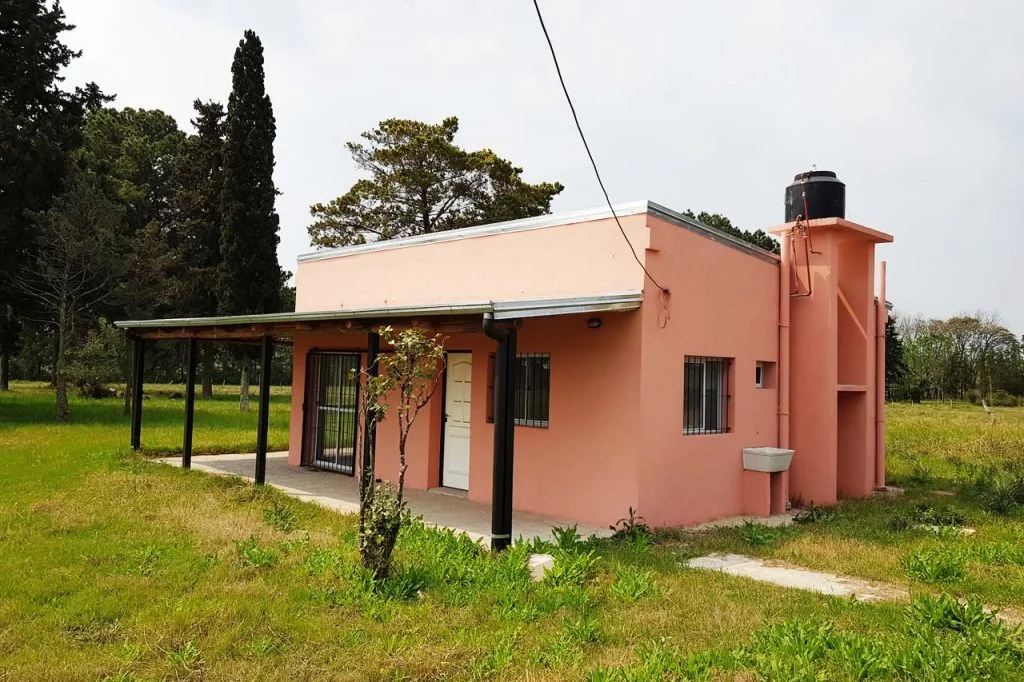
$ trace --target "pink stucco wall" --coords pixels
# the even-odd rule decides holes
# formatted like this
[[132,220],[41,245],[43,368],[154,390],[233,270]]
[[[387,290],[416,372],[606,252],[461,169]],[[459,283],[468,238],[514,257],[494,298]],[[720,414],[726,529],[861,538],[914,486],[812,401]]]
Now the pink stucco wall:
[[[298,265],[298,311],[576,296],[644,289],[641,311],[600,314],[601,328],[587,328],[588,315],[530,318],[522,322],[518,342],[520,352],[551,354],[549,428],[516,427],[514,508],[598,524],[614,523],[632,505],[654,526],[682,525],[743,513],[766,513],[773,499],[768,475],[743,471],[742,448],[778,445],[780,264],[676,224],[650,212],[623,216],[626,230],[652,275],[672,292],[667,298],[643,276],[613,222],[606,219],[379,250],[364,250]],[[808,263],[801,251],[794,262],[797,285],[812,295],[791,298],[790,445],[796,452],[788,479],[789,495],[822,504],[871,492],[874,480],[875,399],[879,390],[875,376],[874,244],[892,238],[845,221],[812,222],[815,252]],[[730,358],[728,434],[683,434],[683,369],[686,355]],[[469,498],[490,501],[493,427],[486,420],[488,357],[495,343],[481,333],[460,333],[445,339],[448,350],[473,353]],[[407,485],[418,489],[438,486],[440,478],[442,398],[440,390],[412,429]],[[295,338],[290,461],[297,464],[300,458],[306,353],[311,349],[363,349],[366,341],[361,335],[300,334]],[[386,420],[378,429],[378,474],[387,480],[397,476],[397,433],[394,423]],[[766,386],[755,387],[755,364],[768,362]],[[774,496],[784,502],[786,480],[776,476]]]
[[[463,303],[573,296],[640,290],[644,278],[613,220],[605,219],[521,231],[517,231],[403,247],[400,239],[381,250],[343,252],[332,257],[298,263],[296,275],[296,311],[301,312],[371,307]],[[648,243],[645,214],[622,216],[622,225],[639,252]]]
[[[520,509],[596,524],[609,524],[622,517],[630,506],[637,507],[639,427],[639,344],[641,312],[601,314],[602,327],[588,329],[586,315],[526,319],[518,334],[519,353],[549,353],[551,358],[549,428],[516,426],[514,507]],[[473,353],[469,499],[486,503],[491,498],[493,425],[486,421],[488,355],[495,351],[495,342],[482,334],[452,334],[444,342],[451,352],[466,351]],[[442,394],[439,389],[413,427],[408,444],[409,462],[407,485],[421,489],[439,486]],[[360,335],[309,335],[296,337],[294,347],[290,464],[300,463],[306,353],[313,349],[328,350],[365,349],[365,338]],[[397,478],[398,440],[394,419],[379,424],[377,437],[378,475],[387,481]]]
[[[765,388],[755,388],[755,362],[777,362],[778,345],[778,266],[650,215],[651,247],[647,254],[647,264],[655,278],[672,292],[665,311],[659,291],[651,285],[646,289],[642,323],[640,512],[654,525],[681,525],[745,512],[742,448],[777,444],[777,391],[771,379]],[[690,435],[683,434],[683,363],[687,355],[732,358],[729,433]],[[767,476],[762,474],[764,491],[748,487],[747,499],[767,496]]]

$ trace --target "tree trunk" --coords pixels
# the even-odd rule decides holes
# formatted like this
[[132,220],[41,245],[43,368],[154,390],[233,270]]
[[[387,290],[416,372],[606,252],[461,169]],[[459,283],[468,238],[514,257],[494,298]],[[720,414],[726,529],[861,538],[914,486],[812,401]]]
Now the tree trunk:
[[9,351],[5,350],[0,351],[0,391],[9,391],[10,360],[10,356]]
[[245,358],[242,362],[240,389],[240,401],[239,406],[241,412],[249,412],[249,360]]
[[70,412],[68,400],[67,381],[65,371],[65,359],[67,347],[68,321],[63,305],[60,310],[57,334],[57,344],[54,375],[54,383],[56,398],[57,417],[58,421],[65,422],[70,420]]
[[202,359],[202,377],[201,398],[204,400],[212,400],[213,395],[212,390],[212,384],[214,368],[214,355],[210,345],[203,346]]

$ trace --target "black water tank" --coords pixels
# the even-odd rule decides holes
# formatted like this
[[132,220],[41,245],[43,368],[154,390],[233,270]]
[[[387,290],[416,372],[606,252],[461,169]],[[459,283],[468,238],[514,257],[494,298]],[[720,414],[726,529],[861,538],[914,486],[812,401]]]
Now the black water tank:
[[786,188],[785,199],[785,222],[794,222],[799,216],[804,219],[829,218],[845,218],[845,185],[837,179],[836,173],[829,171],[820,171],[816,170],[797,174],[792,184]]

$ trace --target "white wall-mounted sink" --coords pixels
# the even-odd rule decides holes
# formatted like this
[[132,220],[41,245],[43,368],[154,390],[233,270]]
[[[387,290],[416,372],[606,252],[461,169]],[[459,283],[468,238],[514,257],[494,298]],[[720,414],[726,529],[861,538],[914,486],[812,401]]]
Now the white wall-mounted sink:
[[794,454],[794,450],[769,447],[756,447],[754,448],[744,448],[743,453],[743,466],[745,470],[769,473],[774,473],[788,470]]

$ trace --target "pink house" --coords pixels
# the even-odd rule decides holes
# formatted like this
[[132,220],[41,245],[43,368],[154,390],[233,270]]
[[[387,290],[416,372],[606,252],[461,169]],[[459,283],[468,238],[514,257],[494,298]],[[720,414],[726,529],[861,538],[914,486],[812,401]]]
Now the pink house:
[[197,340],[263,340],[265,354],[273,339],[291,342],[294,355],[289,463],[353,474],[365,447],[376,447],[379,477],[390,479],[397,475],[397,437],[387,420],[372,435],[359,427],[355,368],[365,368],[375,352],[380,325],[416,326],[444,334],[447,359],[442,386],[412,429],[407,483],[411,488],[462,488],[471,500],[496,503],[496,532],[504,523],[499,507],[523,510],[595,524],[611,524],[633,507],[653,526],[685,525],[740,514],[766,515],[782,511],[792,498],[823,505],[884,487],[884,263],[876,273],[875,244],[893,241],[891,236],[843,219],[841,182],[821,172],[801,175],[790,191],[804,198],[803,211],[788,207],[790,221],[770,230],[781,239],[781,257],[648,201],[615,206],[620,228],[608,208],[559,214],[312,253],[298,259],[296,312],[276,315],[121,323],[136,338],[173,338]]

